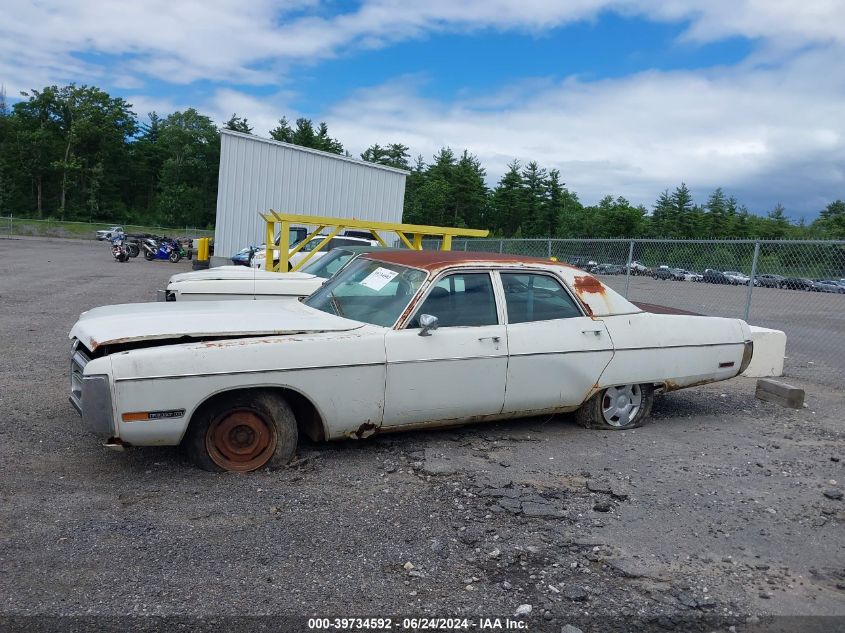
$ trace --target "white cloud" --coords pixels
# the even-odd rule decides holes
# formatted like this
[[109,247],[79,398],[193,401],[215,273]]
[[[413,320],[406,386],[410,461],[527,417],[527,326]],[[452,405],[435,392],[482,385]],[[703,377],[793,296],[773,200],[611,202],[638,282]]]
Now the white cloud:
[[840,63],[845,47],[835,47],[804,52],[784,67],[720,69],[703,71],[647,72],[624,78],[590,82],[572,78],[553,85],[541,84],[535,92],[505,90],[491,99],[498,107],[486,108],[482,100],[446,103],[427,99],[398,82],[362,92],[332,108],[326,116],[331,132],[357,153],[373,142],[402,142],[428,158],[445,144],[458,151],[466,147],[479,156],[494,181],[504,172],[511,160],[536,160],[547,168],[559,168],[566,183],[590,203],[607,194],[621,195],[650,206],[659,191],[685,181],[702,196],[717,186],[725,187],[762,213],[781,201],[795,212],[814,212],[834,198],[842,197],[845,186],[845,118],[841,117],[845,94],[845,70]]
[[[754,54],[736,67],[684,72],[650,72],[603,81],[528,79],[485,96],[446,103],[425,98],[420,78],[403,78],[305,116],[328,119],[331,133],[357,153],[373,142],[401,141],[428,157],[443,144],[476,152],[495,178],[512,158],[535,159],[547,167],[559,167],[569,185],[590,201],[606,193],[621,193],[636,201],[650,203],[657,191],[684,180],[701,191],[721,184],[739,194],[763,190],[768,197],[759,203],[769,208],[778,200],[814,211],[823,198],[841,197],[845,180],[844,70],[841,60],[845,51],[845,3],[841,0],[559,0],[365,0],[353,11],[327,17],[317,0],[162,0],[102,2],[98,0],[13,0],[5,5],[0,25],[0,79],[11,97],[29,87],[72,81],[116,86],[142,94],[150,77],[177,85],[204,79],[219,84],[208,103],[189,104],[128,94],[139,115],[154,108],[164,113],[193,104],[222,123],[234,112],[247,117],[257,133],[266,134],[282,114],[294,117],[291,93],[277,90],[290,66],[309,64],[359,48],[387,47],[394,42],[436,34],[489,30],[540,33],[576,21],[596,19],[604,11],[687,25],[682,39],[703,43],[735,36],[759,39]],[[255,97],[230,87],[244,84],[272,85],[278,88],[270,97]]]
[[[276,84],[291,64],[312,63],[357,47],[370,48],[440,32],[463,32],[486,29],[540,32],[576,21],[595,18],[604,10],[661,20],[690,22],[685,38],[706,41],[737,35],[767,40],[770,44],[795,46],[845,40],[845,4],[839,0],[672,0],[656,3],[651,0],[437,0],[410,3],[406,0],[364,0],[356,10],[324,18],[317,0],[255,0],[245,3],[238,0],[116,0],[106,3],[96,0],[42,0],[38,3],[14,0],[5,6],[0,26],[0,77],[14,90],[51,82],[109,80],[128,82],[127,74],[180,84],[202,79],[235,83]],[[110,56],[107,61],[79,57],[91,53]]]

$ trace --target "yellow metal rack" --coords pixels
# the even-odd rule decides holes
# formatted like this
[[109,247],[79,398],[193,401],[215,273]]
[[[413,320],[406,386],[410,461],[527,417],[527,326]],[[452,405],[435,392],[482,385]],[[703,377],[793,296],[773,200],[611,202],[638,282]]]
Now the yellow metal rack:
[[[277,271],[297,270],[307,263],[314,253],[319,251],[344,229],[369,230],[381,246],[388,246],[381,234],[385,232],[396,234],[401,242],[409,249],[422,250],[422,242],[424,238],[441,239],[441,250],[451,250],[452,237],[487,237],[490,231],[484,230],[420,225],[294,214],[285,214],[270,210],[269,212],[260,214],[266,223],[266,252],[265,259],[267,270]],[[309,252],[293,266],[289,266],[289,258],[299,252],[304,245],[328,227],[330,230],[316,248]],[[290,226],[295,225],[310,225],[318,227],[291,250],[289,240]],[[279,243],[275,244],[276,225],[280,225],[279,236]],[[277,263],[275,252],[280,253]]]

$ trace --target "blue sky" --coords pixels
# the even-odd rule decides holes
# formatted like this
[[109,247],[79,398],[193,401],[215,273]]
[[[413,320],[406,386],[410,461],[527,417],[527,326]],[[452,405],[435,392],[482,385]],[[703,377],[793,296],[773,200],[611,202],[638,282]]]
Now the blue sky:
[[838,25],[845,23],[845,3],[829,0],[666,0],[657,4],[648,0],[428,0],[424,5],[397,0],[326,1],[314,0],[255,0],[245,5],[234,0],[115,1],[105,5],[97,0],[13,2],[0,26],[0,78],[10,97],[27,88],[72,81],[97,85],[132,102],[139,116],[155,108],[161,114],[193,105],[222,124],[234,112],[247,117],[258,135],[265,135],[280,116],[325,119],[331,132],[355,155],[372,143],[402,142],[426,158],[445,145],[479,155],[493,185],[511,160],[537,160],[543,167],[560,169],[566,183],[589,204],[610,193],[650,206],[660,191],[686,181],[701,202],[718,185],[760,214],[783,202],[790,216],[812,218],[828,201],[845,196],[845,39]]

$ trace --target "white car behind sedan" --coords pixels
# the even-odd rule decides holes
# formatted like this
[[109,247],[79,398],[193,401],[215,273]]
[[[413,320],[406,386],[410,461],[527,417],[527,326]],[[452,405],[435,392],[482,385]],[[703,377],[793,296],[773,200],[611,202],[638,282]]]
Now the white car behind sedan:
[[[320,235],[311,239],[303,245],[301,249],[294,254],[289,259],[289,270],[308,257],[308,262],[311,263],[322,257],[327,253],[336,248],[343,246],[380,246],[376,240],[347,236],[337,236],[330,239],[328,244],[318,251],[314,251],[327,236]],[[260,250],[255,253],[250,265],[255,268],[262,270],[266,270],[266,250]]]

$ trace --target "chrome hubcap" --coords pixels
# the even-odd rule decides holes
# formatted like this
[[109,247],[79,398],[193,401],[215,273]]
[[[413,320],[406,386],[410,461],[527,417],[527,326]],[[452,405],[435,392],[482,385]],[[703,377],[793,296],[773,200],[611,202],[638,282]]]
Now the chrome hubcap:
[[617,387],[610,387],[606,389],[602,400],[602,414],[606,423],[615,427],[626,427],[638,413],[642,404],[642,392],[639,385],[626,385]]

